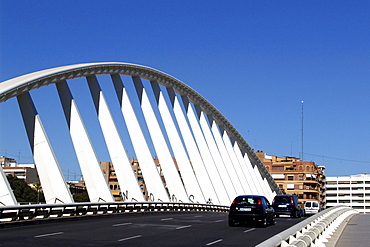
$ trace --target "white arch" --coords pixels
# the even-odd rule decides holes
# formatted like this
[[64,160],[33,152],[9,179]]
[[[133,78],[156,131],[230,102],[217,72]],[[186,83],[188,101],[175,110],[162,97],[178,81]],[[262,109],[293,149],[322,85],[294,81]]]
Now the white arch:
[[[235,173],[244,162],[237,161],[235,155],[231,151],[229,143],[222,144],[219,135],[215,141],[212,136],[216,134],[211,125],[207,125],[203,118],[207,116],[214,120],[225,135],[225,132],[235,143],[234,148],[237,155],[247,153],[243,159],[251,159],[248,163],[252,163],[259,168],[253,171],[261,174],[255,182],[261,185],[265,190],[254,191],[259,187],[255,184],[251,187],[245,188],[244,191],[258,192],[271,194],[280,193],[280,190],[264,166],[247,143],[238,132],[219,111],[200,95],[182,82],[167,74],[149,67],[129,63],[111,62],[102,62],[71,65],[48,69],[28,74],[0,83],[0,103],[30,91],[50,84],[54,84],[76,78],[108,74],[117,79],[122,75],[148,80],[152,83],[160,84],[179,96],[174,98],[176,103],[168,108],[173,116],[180,113],[180,103],[182,108],[192,107],[201,110],[201,128],[193,129],[195,125],[194,119],[195,113],[181,115],[182,120],[165,116],[166,126],[182,126],[182,131],[178,132],[180,139],[184,140],[193,136],[197,138],[198,151],[202,157],[198,162],[209,162],[204,166],[209,170],[199,169],[194,169],[194,165],[201,165],[192,163],[196,161],[190,159],[195,156],[189,155],[190,166],[195,176],[186,175],[186,179],[183,183],[185,191],[191,190],[197,193],[200,198],[203,193],[203,199],[199,198],[199,201],[207,200],[212,197],[214,202],[226,203],[231,198],[225,199],[227,194],[234,195],[235,189],[228,177],[227,179],[223,178],[226,183],[226,188],[222,188],[217,184],[217,192],[214,185],[206,189],[201,180],[213,176],[218,175],[217,182],[222,180],[223,173],[230,173],[235,178]],[[151,177],[146,177],[146,184],[159,195],[159,199],[164,200],[168,198],[159,182],[156,170],[150,164],[146,165],[150,158],[148,151],[143,162],[143,168],[147,170]],[[222,148],[222,159],[217,160],[217,167],[210,163],[212,159],[204,159],[211,156],[205,147],[204,137],[206,137],[209,146]],[[123,102],[122,111],[126,121],[133,121],[133,116],[130,112],[130,117],[126,116],[129,103],[127,95],[123,95],[127,100]],[[189,174],[189,165],[184,166],[186,154],[191,150],[186,150],[181,156],[181,166],[177,169],[187,169],[185,174]],[[171,183],[171,188],[178,188],[172,191],[181,191],[184,197],[184,190],[179,187],[179,179],[172,181],[168,178]],[[134,126],[138,122],[131,122],[130,128],[132,133],[137,132],[142,133],[141,129]],[[199,186],[185,188],[190,181],[198,180]],[[241,191],[240,183],[244,188],[248,181],[240,181],[237,185],[239,191]],[[230,170],[224,168],[230,164],[237,165],[236,169]],[[122,99],[122,94],[127,92],[117,90],[118,99]],[[166,169],[165,174],[175,174],[172,165],[168,173]],[[151,105],[145,102],[145,110],[152,110]],[[157,148],[163,145],[163,141],[152,144]],[[179,102],[177,97],[186,98],[188,102]],[[139,151],[143,144],[137,144],[134,148]],[[242,176],[238,173],[238,178],[242,180],[250,176]],[[232,158],[232,162],[221,160],[228,157]],[[214,153],[213,158],[220,159],[219,155]],[[224,199],[219,200],[214,196],[217,194]],[[184,130],[190,127],[190,131],[185,134]],[[184,149],[190,148],[186,145],[180,146]],[[152,131],[151,138],[155,138]],[[167,151],[166,160],[169,160]],[[67,120],[72,116],[66,116]],[[147,119],[150,123],[153,119]],[[153,120],[152,124],[158,122]],[[171,142],[175,143],[172,137]],[[170,133],[175,133],[172,129]],[[105,112],[110,111],[106,108]],[[219,176],[215,171],[218,170]],[[97,187],[103,184],[101,182]]]

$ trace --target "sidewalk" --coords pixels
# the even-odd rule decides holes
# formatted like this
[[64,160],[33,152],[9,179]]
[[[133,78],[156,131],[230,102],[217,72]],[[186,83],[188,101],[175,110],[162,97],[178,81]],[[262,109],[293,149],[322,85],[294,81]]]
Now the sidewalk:
[[346,247],[350,246],[363,247],[370,247],[370,214],[355,214],[349,221],[345,226],[338,240],[335,245],[335,247]]

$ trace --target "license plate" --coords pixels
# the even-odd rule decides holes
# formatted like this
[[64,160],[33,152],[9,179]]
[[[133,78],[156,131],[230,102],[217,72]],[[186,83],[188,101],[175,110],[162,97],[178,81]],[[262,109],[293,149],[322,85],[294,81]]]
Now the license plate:
[[251,211],[251,208],[240,208],[240,211]]
[[279,205],[278,207],[284,208],[288,207],[285,205]]

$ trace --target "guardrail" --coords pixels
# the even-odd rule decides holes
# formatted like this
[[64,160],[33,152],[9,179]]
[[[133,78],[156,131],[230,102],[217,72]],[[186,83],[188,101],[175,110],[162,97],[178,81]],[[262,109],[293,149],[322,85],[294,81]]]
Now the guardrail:
[[328,242],[328,240],[336,229],[346,218],[352,214],[357,214],[358,212],[350,207],[344,206],[336,206],[325,210],[308,218],[280,233],[270,238],[255,247],[278,247],[309,246],[325,246],[324,242]]
[[40,219],[46,219],[68,217],[75,217],[91,215],[116,214],[139,212],[171,212],[180,211],[178,212],[195,211],[222,212],[228,212],[229,208],[230,207],[226,206],[207,204],[179,203],[170,202],[166,203],[162,202],[115,202],[109,203],[104,202],[100,203],[84,203],[62,204],[46,204],[28,205],[6,206],[0,206],[0,226],[9,222],[32,221]]

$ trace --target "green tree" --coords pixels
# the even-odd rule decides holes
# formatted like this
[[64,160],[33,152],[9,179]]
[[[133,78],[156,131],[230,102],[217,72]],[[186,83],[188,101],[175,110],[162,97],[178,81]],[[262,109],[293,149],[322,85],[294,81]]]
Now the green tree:
[[74,194],[73,197],[74,201],[77,202],[90,202],[90,200],[87,192],[83,192],[83,193]]
[[45,202],[44,196],[42,192],[38,193],[35,189],[31,188],[24,180],[20,179],[9,174],[8,176],[7,174],[7,178],[12,189],[15,197],[18,202]]

